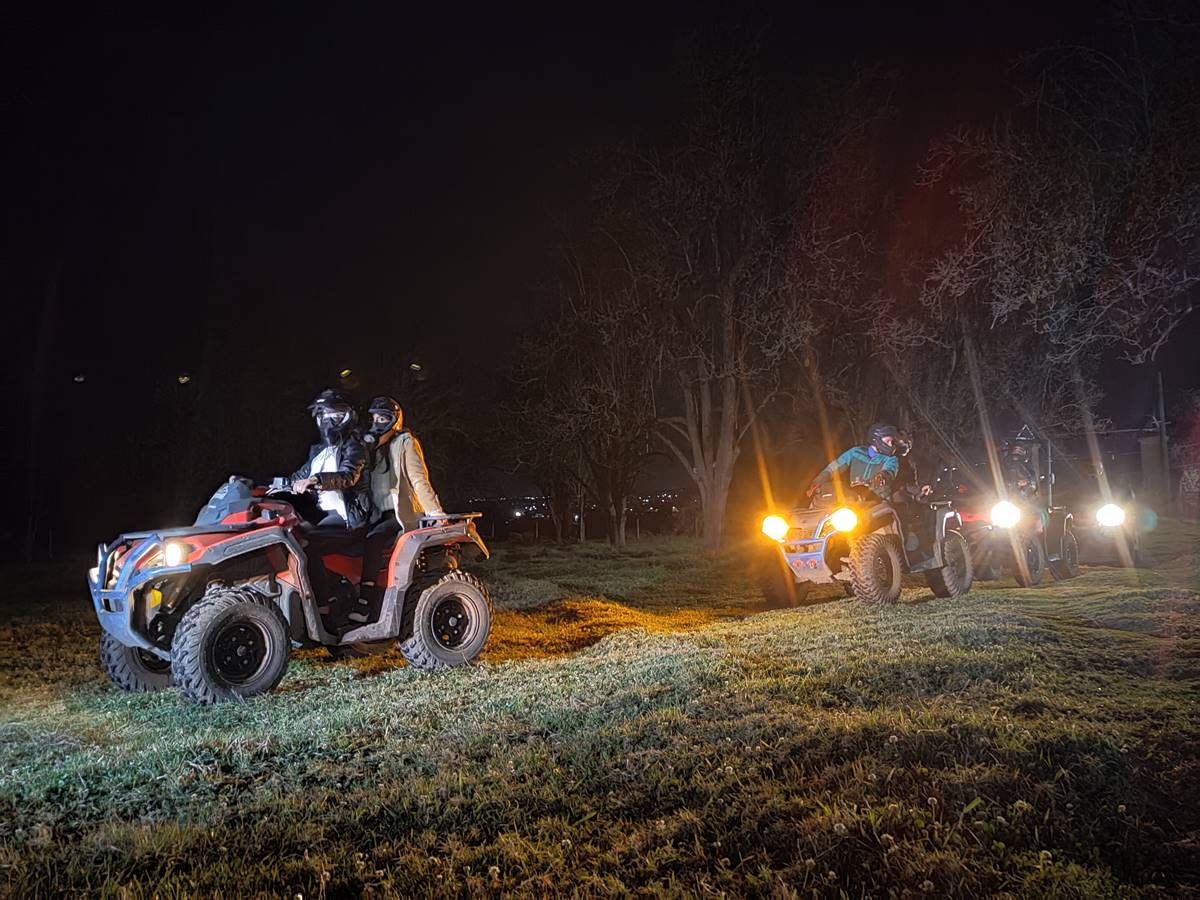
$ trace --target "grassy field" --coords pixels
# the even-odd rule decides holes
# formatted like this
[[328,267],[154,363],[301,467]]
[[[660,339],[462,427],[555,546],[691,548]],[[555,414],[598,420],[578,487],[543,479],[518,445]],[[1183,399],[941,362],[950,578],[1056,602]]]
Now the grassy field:
[[763,610],[735,560],[702,561],[687,541],[646,541],[617,556],[602,548],[506,548],[478,571],[494,588],[497,604],[492,640],[480,666],[432,675],[409,671],[398,656],[333,664],[316,652],[299,655],[279,691],[249,704],[191,708],[174,692],[131,697],[108,687],[95,664],[97,629],[76,571],[6,572],[0,659],[0,891],[12,896],[394,897],[501,894],[840,896],[1200,896],[1200,595],[1196,591],[1198,529],[1167,523],[1152,542],[1153,570],[1088,569],[1076,580],[1023,591],[1003,582],[952,603],[914,585],[897,607],[873,611],[840,599],[799,609]]

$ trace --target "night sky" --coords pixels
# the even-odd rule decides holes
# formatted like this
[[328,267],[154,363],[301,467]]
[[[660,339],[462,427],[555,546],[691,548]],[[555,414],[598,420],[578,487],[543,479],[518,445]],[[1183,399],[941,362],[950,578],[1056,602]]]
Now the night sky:
[[[233,301],[246,328],[286,331],[305,357],[324,349],[351,366],[362,336],[341,325],[355,319],[388,329],[429,354],[465,349],[484,356],[503,339],[495,329],[536,292],[562,225],[588,196],[589,158],[611,140],[647,133],[674,108],[672,70],[679,42],[698,30],[736,37],[747,28],[767,27],[770,64],[799,74],[852,60],[903,66],[904,141],[895,148],[899,160],[919,159],[929,136],[965,116],[984,122],[1003,97],[1003,61],[1079,24],[1068,15],[998,4],[992,15],[863,8],[815,13],[787,6],[735,15],[686,3],[632,13],[606,7],[603,16],[562,9],[444,8],[382,22],[284,12],[235,23],[53,22],[10,30],[4,50],[11,142],[8,169],[16,199],[6,205],[6,272],[19,308],[32,263],[44,271],[59,266],[69,316],[59,350],[83,372],[112,364],[113,344],[130,343],[131,331],[188,367],[199,329],[191,327],[214,304]],[[340,327],[317,326],[333,313]]]
[[[213,353],[214,335],[240,334],[236,352],[272,354],[305,392],[325,384],[343,367],[369,373],[382,347],[462,375],[462,390],[501,370],[528,309],[537,304],[565,225],[586,208],[597,153],[616,139],[652,135],[679,110],[672,68],[680,42],[698,31],[735,45],[749,29],[765,27],[767,66],[794,76],[831,71],[855,62],[897,66],[901,72],[894,156],[897,172],[910,172],[932,138],[955,122],[987,124],[1010,102],[1004,65],[1026,49],[1078,39],[1091,25],[1093,4],[1002,4],[910,10],[906,4],[755,7],[677,3],[650,8],[445,5],[381,19],[288,7],[219,22],[102,17],[11,20],[0,37],[6,126],[2,285],[9,364],[22,397],[30,395],[38,308],[56,277],[62,302],[41,376],[53,416],[83,419],[89,439],[103,444],[113,423],[137,421],[136,403],[127,400],[144,381],[236,361]],[[1106,376],[1114,419],[1133,419],[1144,409],[1152,372],[1114,366]],[[1196,381],[1184,348],[1200,335],[1195,319],[1163,360],[1172,387]],[[915,187],[900,182],[901,209],[915,227],[932,227]],[[24,439],[23,412],[3,420],[10,450]],[[85,403],[73,380],[81,373],[88,381]]]

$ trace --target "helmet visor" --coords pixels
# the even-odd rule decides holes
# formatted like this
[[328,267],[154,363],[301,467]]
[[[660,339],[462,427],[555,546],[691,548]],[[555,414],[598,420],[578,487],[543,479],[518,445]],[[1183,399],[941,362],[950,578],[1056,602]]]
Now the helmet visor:
[[349,423],[352,415],[352,410],[340,407],[319,406],[314,413],[314,418],[319,428],[323,429],[343,427]]

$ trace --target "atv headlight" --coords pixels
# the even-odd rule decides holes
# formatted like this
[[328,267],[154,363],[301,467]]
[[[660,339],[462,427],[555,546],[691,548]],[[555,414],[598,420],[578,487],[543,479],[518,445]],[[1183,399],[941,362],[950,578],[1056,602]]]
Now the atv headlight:
[[88,571],[88,578],[90,583],[97,584],[99,577],[99,566],[93,566]]
[[830,518],[830,522],[837,531],[844,532],[852,531],[858,525],[858,517],[854,510],[847,507],[841,507],[834,511]]
[[166,567],[173,567],[182,564],[186,559],[191,549],[189,545],[182,542],[169,541],[165,545],[163,551],[163,562]]
[[1014,527],[1019,521],[1021,517],[1020,509],[1014,504],[1006,500],[1002,500],[993,506],[990,516],[991,523],[996,527],[1006,529]]
[[786,537],[790,529],[790,524],[783,517],[776,515],[770,515],[763,519],[761,529],[763,534],[778,542],[782,542]]
[[1102,506],[1097,510],[1095,515],[1097,523],[1103,527],[1115,528],[1120,526],[1124,523],[1126,516],[1124,509],[1116,504],[1110,503]]

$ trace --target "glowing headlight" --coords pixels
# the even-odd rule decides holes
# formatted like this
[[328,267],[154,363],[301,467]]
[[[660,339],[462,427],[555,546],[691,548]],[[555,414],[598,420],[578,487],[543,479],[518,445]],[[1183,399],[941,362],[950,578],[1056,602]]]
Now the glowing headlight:
[[761,528],[763,534],[778,542],[782,542],[786,537],[790,529],[789,522],[782,517],[777,515],[771,515],[764,518]]
[[990,516],[991,522],[994,526],[1001,528],[1011,528],[1017,524],[1021,516],[1019,508],[1009,501],[1001,501],[993,506]]
[[98,582],[99,574],[99,566],[94,566],[88,570],[88,574],[89,582],[94,584]]
[[843,507],[834,511],[830,519],[831,523],[836,530],[843,532],[848,532],[853,530],[858,524],[858,518],[856,513],[851,508]]
[[1097,523],[1103,527],[1119,527],[1124,523],[1126,516],[1125,512],[1122,507],[1116,504],[1109,503],[1102,506],[1095,513]]
[[163,555],[164,565],[170,567],[177,566],[184,562],[188,554],[189,549],[187,545],[179,542],[167,542],[164,547]]

